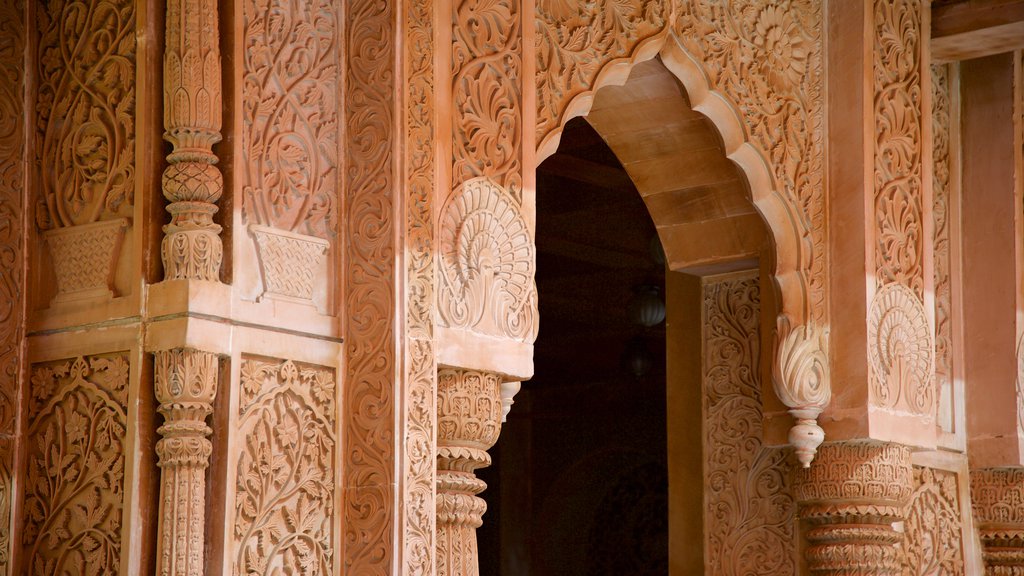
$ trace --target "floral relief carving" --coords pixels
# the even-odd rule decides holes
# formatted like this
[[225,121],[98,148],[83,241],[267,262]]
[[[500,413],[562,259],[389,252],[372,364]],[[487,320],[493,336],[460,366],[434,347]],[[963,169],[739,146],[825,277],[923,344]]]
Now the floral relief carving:
[[519,0],[456,0],[453,6],[452,51],[452,107],[453,145],[452,188],[457,195],[460,185],[474,178],[485,178],[506,190],[518,204],[521,198],[522,184],[522,108],[521,104],[522,78],[522,17]]
[[336,427],[336,387],[333,369],[285,361],[267,361],[245,358],[241,364],[239,426],[245,442],[235,466],[236,497],[234,529],[234,575],[293,573],[330,575],[334,570],[334,474],[337,438]]
[[295,0],[247,0],[243,6],[245,56],[244,60],[242,136],[245,148],[243,212],[246,222],[322,238],[331,238],[337,230],[338,166],[339,126],[336,76],[338,69],[338,15],[334,4],[326,1],[306,2]]
[[874,402],[883,407],[901,409],[933,419],[935,406],[933,381],[934,377],[932,331],[923,305],[912,291],[903,284],[888,284],[876,294],[870,306],[868,322],[868,350],[872,376],[872,393]]
[[346,573],[374,576],[391,575],[393,559],[395,450],[394,428],[396,355],[394,328],[397,297],[395,292],[396,254],[394,220],[395,192],[393,147],[395,140],[394,123],[395,59],[395,2],[345,2],[346,41],[345,172],[346,203],[344,216],[346,272],[344,302],[347,325],[344,358],[344,405],[351,407],[342,434],[344,462],[344,567]]
[[442,209],[440,236],[441,266],[440,321],[442,325],[470,330],[487,335],[532,342],[536,335],[537,323],[537,304],[535,281],[535,249],[531,233],[519,207],[504,188],[484,179],[475,179],[464,183],[460,192],[451,198]]
[[908,286],[921,301],[924,297],[924,215],[922,179],[922,108],[923,104],[921,58],[921,0],[874,0],[875,33],[874,42],[874,95],[875,139],[874,165],[875,209],[875,263],[879,288],[891,282]]
[[41,4],[36,12],[39,35],[39,81],[36,102],[37,142],[36,159],[40,167],[41,208],[35,212],[39,225],[44,230],[92,223],[102,220],[130,216],[134,197],[136,16],[134,2],[130,0],[88,0],[84,2],[58,0]]
[[783,197],[801,240],[797,272],[806,286],[806,315],[809,322],[825,327],[826,291],[825,264],[826,221],[823,178],[823,59],[821,31],[824,27],[821,3],[813,0],[778,1],[774,0],[676,0],[676,22],[673,28],[674,38],[696,62],[700,62],[710,88],[723,94],[737,107],[747,133],[747,140],[761,151],[774,176],[775,192]]
[[965,569],[962,541],[964,537],[962,523],[958,483],[958,477],[956,473],[924,467],[914,467],[915,490],[911,497],[911,504],[905,523],[906,536],[905,549],[908,576],[943,575],[964,575]]
[[434,344],[435,284],[435,265],[433,213],[437,176],[434,170],[435,58],[433,1],[429,0],[404,0],[403,5],[407,23],[405,31],[405,75],[406,79],[405,150],[406,181],[405,220],[406,279],[405,304],[406,353],[404,366],[405,386],[404,460],[403,464],[404,504],[404,573],[411,575],[435,573],[435,557],[437,452],[436,427],[437,370]]
[[120,572],[121,534],[127,417],[126,411],[129,368],[127,353],[115,353],[36,364],[32,367],[28,406],[27,452],[22,550],[25,573],[40,576],[55,574],[115,574]]
[[564,117],[574,98],[589,91],[596,90],[595,81],[608,61],[630,56],[640,43],[663,32],[671,9],[670,3],[654,0],[627,3],[614,0],[581,3],[570,0],[540,0],[536,3],[537,105],[537,142],[541,143],[558,126],[569,119]]
[[[20,353],[23,316],[23,300],[25,296],[23,267],[25,246],[22,239],[25,235],[22,217],[26,208],[24,204],[25,148],[24,140],[26,131],[24,113],[26,27],[25,4],[19,0],[0,0],[0,268],[5,272],[0,277],[0,383],[0,435],[10,435],[15,433],[17,383],[21,380]],[[7,561],[0,561],[0,573],[5,569]],[[4,531],[9,523],[2,523],[0,532]],[[0,553],[7,551],[7,547],[0,547]]]
[[933,208],[934,238],[933,243],[935,318],[935,388],[939,392],[952,386],[953,371],[952,326],[952,306],[950,233],[950,218],[954,216],[952,204],[954,200],[951,180],[950,131],[952,116],[950,64],[931,66],[932,90],[933,180]]
[[765,448],[762,443],[762,414],[760,366],[760,291],[758,278],[753,277],[706,284],[704,298],[704,335],[705,349],[704,372],[705,548],[705,569],[708,574],[725,575],[796,574],[796,505],[790,491],[790,469],[785,450]]

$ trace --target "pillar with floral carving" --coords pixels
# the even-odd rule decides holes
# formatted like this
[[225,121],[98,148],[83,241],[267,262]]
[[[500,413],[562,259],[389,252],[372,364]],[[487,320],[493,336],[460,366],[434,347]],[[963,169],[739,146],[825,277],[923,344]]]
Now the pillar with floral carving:
[[213,448],[208,437],[211,431],[205,420],[211,413],[217,387],[218,361],[215,354],[196,350],[180,348],[155,352],[155,391],[165,423],[157,430],[161,437],[156,446],[162,475],[160,491],[158,566],[160,576],[199,576],[204,573],[204,537],[206,506],[206,474]]
[[486,504],[478,495],[486,488],[486,484],[475,476],[475,470],[490,465],[491,459],[486,451],[498,440],[502,418],[501,379],[497,374],[463,369],[442,368],[438,375],[437,542],[437,575],[442,576],[475,576],[479,574],[476,529],[481,526]]
[[903,533],[898,524],[904,520],[913,489],[913,473],[910,449],[897,443],[863,442],[828,443],[822,446],[813,465],[798,472],[795,489],[800,516],[806,524],[807,545],[803,552],[811,573],[836,576],[852,574],[879,576],[897,576],[903,571],[902,549]]

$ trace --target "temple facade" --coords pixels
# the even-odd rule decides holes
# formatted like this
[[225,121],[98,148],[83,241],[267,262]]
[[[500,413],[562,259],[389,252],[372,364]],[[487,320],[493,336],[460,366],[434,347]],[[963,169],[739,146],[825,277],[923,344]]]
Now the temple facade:
[[[597,187],[635,188],[654,226],[663,272],[668,574],[1024,575],[1024,0],[0,0],[0,575],[479,575],[478,529],[489,521],[480,470],[489,466],[519,389],[532,378],[545,289],[538,289],[539,220],[554,212],[543,164]],[[615,157],[615,171],[580,150],[587,132]],[[594,549],[614,560],[623,530],[593,539]],[[595,286],[579,275],[567,288],[586,301]],[[579,490],[568,488],[544,501],[554,513]],[[598,515],[607,526],[630,516],[612,506]],[[600,194],[578,194],[570,204],[601,206]],[[647,474],[627,453],[616,468]],[[565,392],[560,404],[569,411],[584,400]],[[518,461],[513,443],[493,463]],[[630,232],[608,228],[607,247]],[[506,465],[502,485],[519,472]]]

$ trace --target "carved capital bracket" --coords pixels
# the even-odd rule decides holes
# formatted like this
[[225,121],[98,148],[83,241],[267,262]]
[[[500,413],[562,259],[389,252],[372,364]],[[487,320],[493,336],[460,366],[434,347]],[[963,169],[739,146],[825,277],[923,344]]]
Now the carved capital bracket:
[[975,523],[980,537],[986,574],[1011,575],[1024,574],[1024,468],[991,468],[972,470],[970,474],[971,501]]
[[902,575],[901,546],[904,534],[896,529],[895,524],[904,520],[914,487],[910,448],[901,445],[888,443],[850,442],[825,444],[819,448],[816,466],[798,471],[794,492],[799,505],[799,514],[809,525],[807,532],[808,546],[805,550],[805,558],[812,573],[838,576],[848,574],[879,575]]
[[191,349],[180,348],[155,352],[155,393],[164,422],[158,430],[161,437],[156,446],[161,471],[158,556],[159,576],[199,576],[204,574],[204,536],[206,505],[206,474],[212,450],[206,418],[212,413],[212,404],[216,395],[218,376],[218,359],[215,354]]
[[181,279],[219,281],[223,250],[219,227],[212,219],[218,208],[216,204],[223,192],[223,178],[211,147],[220,140],[222,95],[217,2],[213,0],[171,0],[167,4],[164,64],[164,136],[173,146],[162,180],[163,194],[170,203],[167,207],[172,222],[165,226],[161,251],[166,280]]
[[790,429],[788,441],[794,447],[797,458],[804,468],[809,467],[818,447],[824,440],[824,432],[817,422],[817,418],[830,401],[831,392],[828,356],[829,333],[827,328],[819,327],[811,323],[793,329],[783,316],[778,331],[778,341],[773,374],[773,386],[776,394],[789,409],[797,423]]
[[443,368],[438,371],[437,537],[437,575],[442,576],[475,576],[479,574],[477,551],[476,528],[481,527],[486,504],[478,495],[486,488],[486,484],[475,476],[475,470],[490,465],[491,459],[486,451],[498,440],[502,416],[501,378],[497,374],[461,369]]

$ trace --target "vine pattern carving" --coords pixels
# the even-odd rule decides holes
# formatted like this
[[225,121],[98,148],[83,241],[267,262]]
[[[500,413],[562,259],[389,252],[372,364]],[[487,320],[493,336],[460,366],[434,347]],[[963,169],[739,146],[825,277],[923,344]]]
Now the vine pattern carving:
[[267,361],[246,357],[241,364],[239,428],[245,440],[235,468],[236,496],[234,531],[234,575],[269,575],[279,573],[328,575],[334,571],[334,474],[336,455],[336,387],[334,369],[285,361]]
[[336,78],[338,68],[338,15],[334,4],[323,0],[308,2],[297,0],[247,0],[243,7],[245,55],[244,61],[242,138],[245,146],[243,212],[246,222],[328,239],[337,232],[339,123]]
[[962,576],[965,572],[962,542],[964,537],[962,523],[958,483],[958,477],[956,473],[924,467],[914,467],[915,490],[911,497],[911,503],[905,524],[906,535],[905,546],[908,576],[940,575],[945,576]]
[[762,414],[760,366],[760,294],[758,277],[722,281],[705,285],[704,306],[705,355],[704,402],[705,516],[705,570],[707,574],[728,575],[790,574],[796,572],[795,502],[790,491],[790,468],[785,450],[765,448],[762,443]]
[[922,24],[920,0],[874,0],[874,114],[875,122],[874,183],[874,204],[876,236],[874,253],[878,288],[891,283],[898,283],[910,288],[920,301],[924,299],[924,216],[922,174],[922,108],[923,104],[921,58]]
[[466,329],[487,335],[532,342],[536,336],[537,322],[537,303],[534,277],[536,256],[532,236],[518,205],[502,187],[479,177],[465,183],[458,194],[449,199],[442,211],[440,242],[442,273],[442,290],[439,304],[441,323],[450,327]]
[[[25,84],[24,54],[26,46],[26,20],[24,3],[18,0],[0,0],[0,266],[5,272],[0,277],[0,437],[14,435],[17,411],[16,402],[18,384],[21,380],[21,345],[24,302],[24,276],[22,271],[25,247],[21,239],[25,236],[21,219],[25,209],[24,200],[25,153],[24,140],[26,130],[24,118]],[[9,527],[10,500],[8,495],[7,505],[0,508],[0,555],[8,553]],[[7,559],[0,559],[0,572],[6,569]]]
[[135,183],[135,65],[136,49],[135,2],[128,0],[89,0],[82,2],[59,0],[40,5],[36,12],[39,35],[39,82],[36,100],[37,143],[36,160],[40,168],[41,207],[36,211],[37,223],[44,230],[92,223],[102,220],[131,216]]
[[28,404],[29,412],[25,494],[22,542],[25,573],[37,576],[56,574],[117,574],[120,570],[122,510],[123,505],[129,366],[127,353],[122,352],[41,363],[32,366]]
[[395,189],[393,147],[394,140],[395,38],[395,2],[345,2],[346,42],[345,152],[346,156],[345,254],[347,265],[344,300],[347,329],[344,357],[346,372],[343,404],[350,407],[342,436],[344,460],[344,572],[369,576],[387,576],[392,570],[395,511],[392,506],[394,485],[394,377],[396,364],[394,334],[396,255],[394,224]]
[[[932,87],[933,181],[933,210],[934,232],[933,248],[935,317],[935,389],[940,392],[952,386],[953,370],[952,325],[951,246],[950,218],[954,216],[953,207],[954,198],[951,177],[952,164],[950,134],[952,115],[950,64],[931,66]],[[938,393],[936,399],[942,396]]]
[[404,486],[404,575],[435,574],[436,488],[436,464],[437,444],[435,430],[437,375],[434,345],[435,282],[433,208],[436,185],[434,135],[435,70],[433,64],[435,54],[433,1],[429,0],[405,0],[403,4],[408,24],[405,31],[406,67],[405,164],[408,182],[405,205],[406,258],[405,325],[407,346],[405,355],[404,444],[403,480]]

